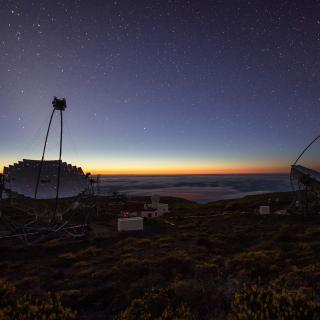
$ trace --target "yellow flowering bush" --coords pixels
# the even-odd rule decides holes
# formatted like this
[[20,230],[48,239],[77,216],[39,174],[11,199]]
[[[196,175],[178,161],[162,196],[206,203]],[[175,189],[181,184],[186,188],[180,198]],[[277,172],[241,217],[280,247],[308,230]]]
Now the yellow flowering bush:
[[15,319],[24,320],[72,320],[76,319],[76,312],[63,306],[59,295],[48,293],[44,299],[39,299],[31,295],[19,295],[14,285],[0,278],[0,320],[11,320]]
[[246,275],[257,278],[257,277],[265,275],[269,275],[272,271],[270,269],[270,265],[277,262],[279,258],[280,254],[275,250],[258,250],[256,251],[242,252],[236,256],[232,259],[228,261],[227,265],[229,272],[246,274]]
[[189,307],[184,304],[182,304],[175,308],[172,304],[171,304],[167,289],[160,289],[158,290],[151,290],[143,295],[141,298],[134,299],[131,303],[128,308],[124,310],[121,314],[115,317],[114,320],[134,320],[138,319],[143,320],[193,320],[194,317]]
[[319,319],[320,313],[320,303],[311,294],[307,295],[301,292],[291,292],[286,289],[275,288],[271,287],[262,287],[255,285],[245,286],[235,293],[232,305],[231,319],[242,320],[262,320],[293,319],[298,320]]

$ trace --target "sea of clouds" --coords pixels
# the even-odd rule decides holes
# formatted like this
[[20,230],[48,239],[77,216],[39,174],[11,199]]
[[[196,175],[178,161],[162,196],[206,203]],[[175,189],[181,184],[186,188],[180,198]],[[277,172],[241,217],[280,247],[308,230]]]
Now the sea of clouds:
[[225,199],[239,198],[248,195],[272,192],[290,191],[290,183],[288,175],[282,174],[260,174],[258,175],[184,175],[144,176],[126,176],[122,175],[116,176],[101,176],[100,194],[108,195],[114,192],[118,192],[130,196],[147,196],[155,194],[162,196],[168,196],[181,197],[201,203]]

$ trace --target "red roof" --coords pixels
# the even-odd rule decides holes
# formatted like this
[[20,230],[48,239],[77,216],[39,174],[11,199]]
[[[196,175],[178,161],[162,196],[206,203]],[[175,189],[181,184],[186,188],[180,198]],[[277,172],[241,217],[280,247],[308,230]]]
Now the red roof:
[[140,212],[144,210],[144,203],[128,203],[122,210],[122,211],[131,212]]

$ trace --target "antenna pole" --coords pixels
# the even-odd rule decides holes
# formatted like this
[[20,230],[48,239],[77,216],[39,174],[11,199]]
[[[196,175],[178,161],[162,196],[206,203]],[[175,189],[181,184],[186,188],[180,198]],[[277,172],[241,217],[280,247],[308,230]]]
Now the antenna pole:
[[4,175],[2,174],[0,174],[0,219],[2,215],[2,200],[4,188]]
[[63,134],[63,117],[62,110],[60,110],[60,144],[59,157],[58,164],[57,183],[56,192],[55,207],[53,220],[55,220],[56,215],[58,207],[59,192],[60,186],[61,165],[62,150]]
[[37,198],[37,194],[40,180],[41,173],[43,165],[44,158],[47,144],[47,142],[49,134],[52,121],[54,113],[56,109],[53,109],[49,122],[49,123],[46,135],[44,146],[41,160],[38,174],[35,191],[34,197],[35,199]]

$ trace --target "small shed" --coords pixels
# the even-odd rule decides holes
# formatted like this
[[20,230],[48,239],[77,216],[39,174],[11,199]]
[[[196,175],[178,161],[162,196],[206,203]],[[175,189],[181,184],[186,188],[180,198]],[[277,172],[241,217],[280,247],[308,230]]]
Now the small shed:
[[132,217],[130,218],[118,218],[118,230],[119,232],[124,231],[142,231],[143,229],[143,218],[141,217]]
[[259,209],[259,214],[262,215],[266,215],[271,213],[270,210],[270,206],[260,206]]

